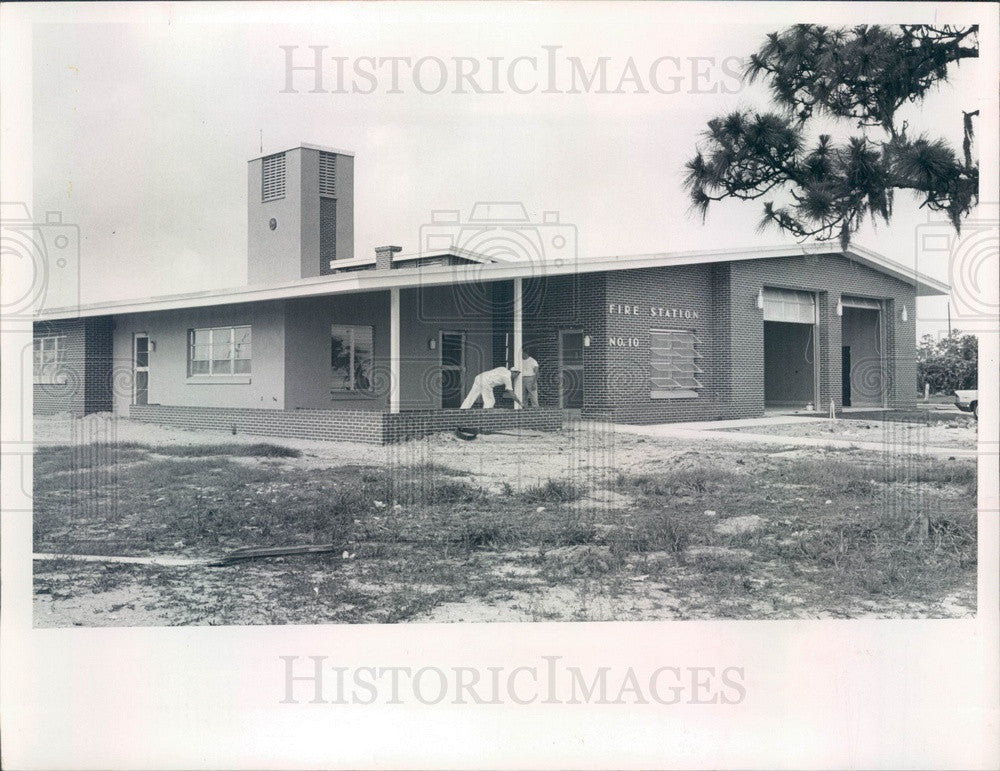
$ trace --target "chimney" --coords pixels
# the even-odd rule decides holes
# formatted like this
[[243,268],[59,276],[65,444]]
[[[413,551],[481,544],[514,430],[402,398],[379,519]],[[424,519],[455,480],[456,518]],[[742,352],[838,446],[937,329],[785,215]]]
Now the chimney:
[[353,258],[354,221],[353,200],[353,155],[347,152],[309,145],[300,146],[249,161],[248,170],[248,281],[251,285],[281,283],[332,273],[331,263]]
[[376,255],[376,262],[375,266],[376,270],[387,270],[392,269],[392,263],[393,255],[402,251],[400,246],[391,246],[386,246],[376,247],[375,251]]

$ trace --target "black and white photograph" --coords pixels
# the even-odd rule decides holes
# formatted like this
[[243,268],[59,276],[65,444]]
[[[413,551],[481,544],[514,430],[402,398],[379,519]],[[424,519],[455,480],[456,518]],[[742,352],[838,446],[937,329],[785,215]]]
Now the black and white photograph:
[[1000,250],[997,161],[998,6],[972,3],[604,3],[571,2],[29,3],[2,6],[2,316],[4,768],[110,768],[991,768],[1000,762],[997,492]]

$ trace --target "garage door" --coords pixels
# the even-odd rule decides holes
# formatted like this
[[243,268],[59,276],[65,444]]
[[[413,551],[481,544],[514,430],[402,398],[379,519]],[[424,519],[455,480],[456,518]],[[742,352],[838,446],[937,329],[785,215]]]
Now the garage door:
[[841,299],[841,306],[855,308],[873,310],[881,310],[882,304],[880,300],[873,299],[869,298],[855,297],[844,295]]
[[816,323],[816,312],[815,297],[813,293],[795,290],[772,288],[763,288],[764,305],[762,318],[766,321],[812,324]]

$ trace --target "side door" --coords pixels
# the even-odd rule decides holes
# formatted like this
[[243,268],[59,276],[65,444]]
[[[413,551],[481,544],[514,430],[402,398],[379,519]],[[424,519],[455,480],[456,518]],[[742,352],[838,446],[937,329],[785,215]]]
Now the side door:
[[465,346],[465,332],[447,331],[441,331],[439,340],[441,380],[441,407],[447,409],[458,409],[463,401],[465,390],[465,364],[464,360]]
[[560,393],[560,408],[567,410],[581,410],[584,402],[584,334],[582,330],[559,330],[559,371]]

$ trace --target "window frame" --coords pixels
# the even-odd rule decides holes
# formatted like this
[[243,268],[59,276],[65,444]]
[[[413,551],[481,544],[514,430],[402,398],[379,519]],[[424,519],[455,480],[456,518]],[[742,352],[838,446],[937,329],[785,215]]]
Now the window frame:
[[[375,357],[374,350],[374,327],[370,325],[344,324],[332,324],[330,330],[330,337],[331,341],[330,354],[331,377],[330,384],[330,392],[332,396],[374,396],[374,381],[373,374]],[[347,364],[351,382],[348,386],[339,385],[335,382],[334,375],[333,352],[333,337],[338,334],[349,339],[349,358]],[[357,331],[367,331],[369,338],[369,366],[367,370],[368,380],[368,388],[360,388],[356,387],[357,369]]]
[[[61,370],[67,361],[65,357],[67,334],[53,334],[33,337],[33,383],[38,384],[65,384],[67,380],[67,373]],[[46,362],[44,355],[47,347],[46,343],[51,343],[51,349],[54,354],[51,362]]]
[[[651,328],[650,333],[650,399],[656,400],[667,399],[700,398],[699,390],[705,387],[696,376],[705,372],[698,365],[697,360],[703,358],[697,347],[701,342],[694,329],[660,328]],[[667,347],[668,354],[658,361],[654,357],[654,349],[659,347],[654,345],[656,335],[668,335],[683,336],[690,339],[690,347],[674,346],[673,341],[678,338],[671,338],[671,345]],[[674,380],[675,385],[666,387],[656,385],[654,378]],[[673,371],[663,375],[664,370],[657,370],[656,364],[663,364]],[[693,383],[679,382],[674,375],[682,376]],[[689,350],[691,354],[678,357],[676,353]]]
[[[188,382],[250,382],[252,371],[253,350],[252,325],[247,324],[198,328],[188,329],[187,354],[187,374]],[[215,372],[216,361],[227,360],[230,364],[229,372]],[[195,361],[208,363],[208,372],[194,372]],[[227,357],[216,356],[216,345],[228,345]],[[228,342],[215,341],[216,332],[227,331],[229,338]],[[196,358],[196,348],[208,348],[208,358]],[[243,343],[238,342],[238,335],[241,330],[246,330],[249,342]],[[208,333],[208,343],[196,343],[198,333]],[[245,371],[236,372],[237,360],[247,362]],[[237,356],[237,348],[249,348],[249,356]]]

